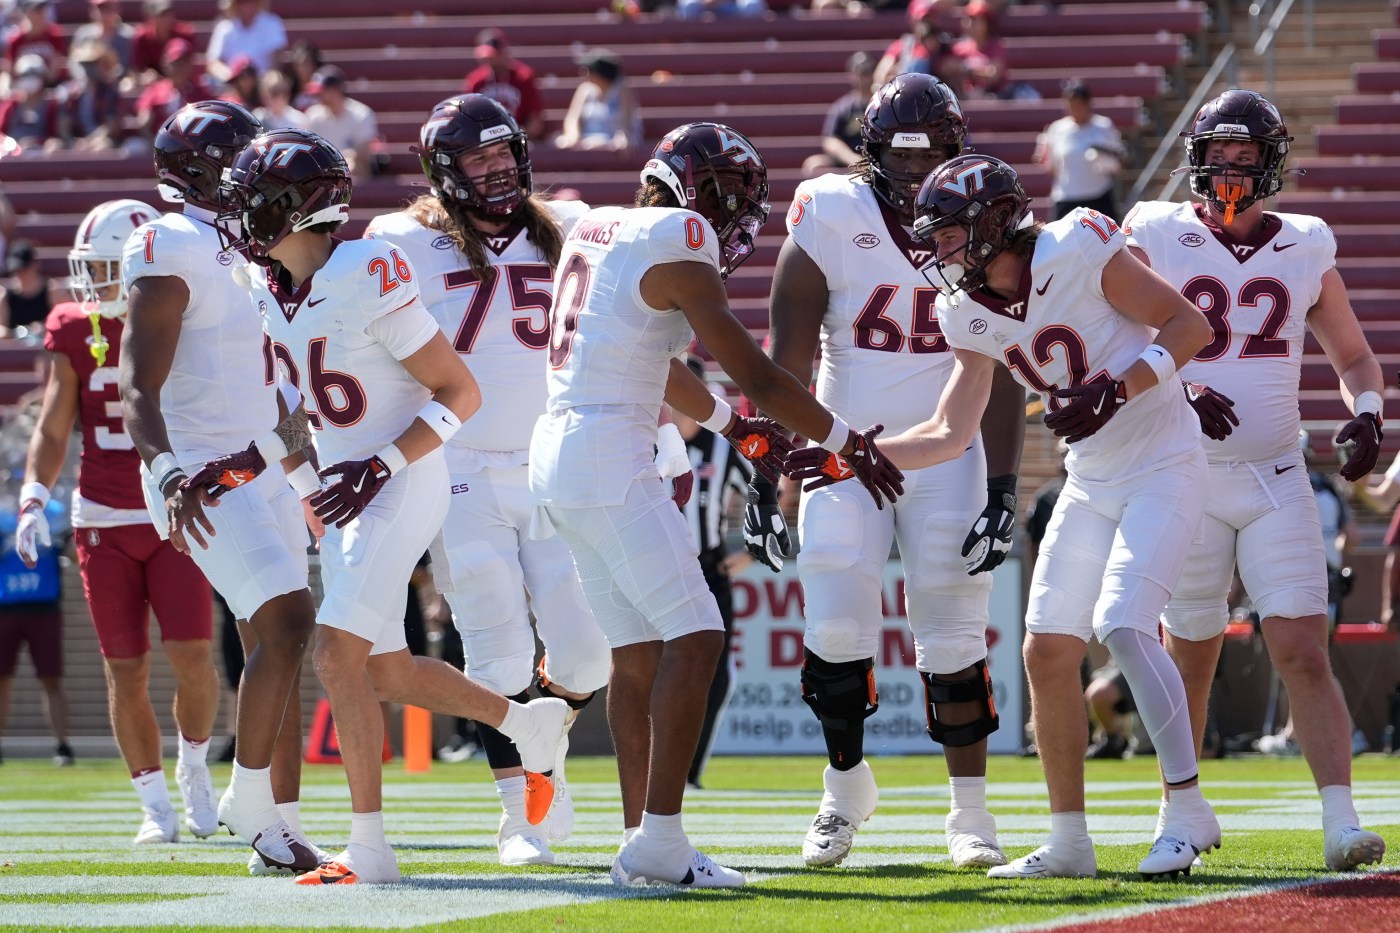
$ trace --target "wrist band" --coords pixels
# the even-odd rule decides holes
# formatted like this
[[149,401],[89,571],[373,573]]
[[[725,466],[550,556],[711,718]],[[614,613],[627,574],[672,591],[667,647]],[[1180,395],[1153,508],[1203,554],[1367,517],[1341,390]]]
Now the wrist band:
[[393,443],[384,448],[376,455],[389,470],[392,477],[408,466],[408,461],[400,449]]
[[450,409],[431,398],[416,415],[436,433],[445,445],[461,428],[462,422]]
[[294,490],[299,498],[303,499],[318,492],[321,488],[320,479],[314,467],[308,462],[304,461],[292,471],[286,474],[288,483]]
[[733,414],[732,408],[724,399],[711,395],[714,402],[714,408],[712,414],[704,420],[699,422],[701,426],[715,433],[722,433],[728,427]]
[[185,475],[183,469],[171,452],[166,451],[157,455],[151,462],[149,469],[150,474],[156,481],[156,489],[163,494],[166,486],[175,475]]
[[839,455],[850,439],[851,429],[842,419],[832,413],[833,424],[830,433],[820,444],[822,448]]
[[20,487],[19,501],[22,509],[30,501],[36,501],[42,510],[49,503],[51,496],[50,490],[40,482],[27,482]]
[[1147,363],[1156,375],[1158,384],[1166,382],[1175,376],[1178,368],[1174,357],[1164,348],[1156,344],[1152,344],[1144,350],[1139,359]]
[[274,429],[255,441],[255,446],[267,465],[278,462],[290,454],[285,443]]
[[1358,416],[1364,413],[1372,413],[1380,420],[1383,403],[1381,395],[1374,391],[1368,390],[1356,396],[1353,402],[1353,413]]

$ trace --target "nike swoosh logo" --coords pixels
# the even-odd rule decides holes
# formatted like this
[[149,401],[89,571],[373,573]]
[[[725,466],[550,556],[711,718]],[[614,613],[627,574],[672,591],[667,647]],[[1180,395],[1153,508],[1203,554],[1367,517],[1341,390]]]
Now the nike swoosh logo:
[[1165,355],[1162,350],[1159,349],[1154,346],[1148,348],[1159,356],[1163,356]]
[[367,478],[363,473],[357,480],[353,487],[352,486],[354,492],[359,493],[361,490]]
[[1275,466],[1275,472],[1277,476],[1292,469],[1296,466],[1296,464],[1284,467]]
[[1096,403],[1093,409],[1093,413],[1097,415],[1097,414],[1101,413],[1103,406],[1105,402],[1105,397],[1101,396]]
[[1044,296],[1053,279],[1053,273],[1045,282],[1043,285],[1035,289],[1037,296]]
[[1272,248],[1274,252],[1279,252],[1290,248],[1297,244],[1293,243],[1286,244],[1274,244]]
[[445,416],[442,416],[441,419],[442,422],[451,426],[452,423],[450,419]]
[[308,307],[313,307],[326,300],[324,297],[306,301]]
[[685,876],[679,883],[682,885],[690,885],[694,883],[695,877],[692,869],[687,869],[687,872]]

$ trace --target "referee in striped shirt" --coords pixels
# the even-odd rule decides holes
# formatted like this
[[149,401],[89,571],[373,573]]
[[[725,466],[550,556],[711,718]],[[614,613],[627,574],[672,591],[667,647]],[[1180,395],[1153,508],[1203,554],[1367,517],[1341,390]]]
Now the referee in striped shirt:
[[[688,774],[688,785],[698,788],[701,774],[712,747],[715,729],[733,688],[734,672],[730,645],[734,621],[730,576],[753,561],[743,547],[730,555],[726,547],[727,516],[732,495],[737,494],[742,502],[754,469],[724,437],[702,427],[692,419],[673,411],[673,420],[686,443],[695,482],[692,495],[683,510],[693,539],[698,545],[700,565],[706,581],[717,602],[725,627],[725,642],[710,689],[698,746]],[[701,379],[705,379],[704,366],[696,357],[688,357],[687,364]]]

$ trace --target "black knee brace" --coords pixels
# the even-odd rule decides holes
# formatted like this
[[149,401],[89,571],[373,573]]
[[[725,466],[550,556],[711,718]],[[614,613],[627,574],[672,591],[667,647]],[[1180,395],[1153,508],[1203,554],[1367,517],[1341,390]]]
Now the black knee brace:
[[579,711],[588,705],[597,693],[590,693],[586,696],[577,699],[561,695],[554,684],[540,676],[536,681],[535,686],[537,691],[542,698],[553,698],[563,700],[572,710]]
[[[519,752],[512,741],[498,730],[478,721],[477,726],[478,738],[485,752],[489,766],[494,770],[503,770],[521,766],[522,762]],[[531,699],[527,690],[509,698],[515,702],[528,703]]]
[[[998,730],[999,724],[988,667],[984,659],[975,663],[973,676],[965,680],[949,681],[929,673],[919,673],[925,685],[927,708],[927,730],[931,739],[947,747],[970,747]],[[945,724],[937,718],[936,704],[978,702],[981,706],[981,715],[971,722],[954,725]]]
[[873,671],[874,658],[847,662],[828,662],[808,650],[804,650],[804,660],[801,677],[802,698],[814,712],[825,730],[839,731],[852,730],[863,731],[863,722],[878,709],[878,698]]

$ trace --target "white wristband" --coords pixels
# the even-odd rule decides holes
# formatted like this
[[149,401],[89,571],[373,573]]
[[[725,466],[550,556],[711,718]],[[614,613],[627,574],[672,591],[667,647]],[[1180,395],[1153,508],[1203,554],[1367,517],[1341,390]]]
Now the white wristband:
[[1353,402],[1353,414],[1358,415],[1369,412],[1375,415],[1379,419],[1381,415],[1383,404],[1382,396],[1377,392],[1369,390],[1357,395]]
[[409,465],[405,456],[395,444],[390,444],[384,448],[376,455],[390,471],[390,476],[397,475]]
[[255,446],[267,465],[275,464],[290,454],[285,443],[274,429],[255,441]]
[[1178,368],[1175,359],[1169,351],[1159,345],[1152,344],[1145,349],[1139,358],[1148,364],[1155,374],[1159,384],[1166,383],[1174,377]]
[[288,482],[300,499],[304,499],[321,490],[320,478],[315,469],[310,462],[305,461],[285,476]]
[[156,483],[157,490],[163,494],[166,484],[177,474],[184,475],[184,471],[172,453],[166,450],[153,458],[149,467],[149,471]]
[[833,413],[832,415],[833,421],[832,429],[826,439],[820,442],[821,447],[833,453],[840,454],[842,450],[849,440],[851,431],[847,423]]
[[714,433],[721,433],[728,426],[733,415],[732,407],[724,399],[712,395],[714,402],[714,408],[712,414],[698,424]]
[[23,483],[20,490],[19,500],[21,508],[30,501],[37,501],[41,509],[47,506],[51,497],[51,492],[46,486],[38,482]]
[[462,422],[450,409],[435,400],[430,399],[416,416],[434,430],[444,444],[448,442],[461,428]]

